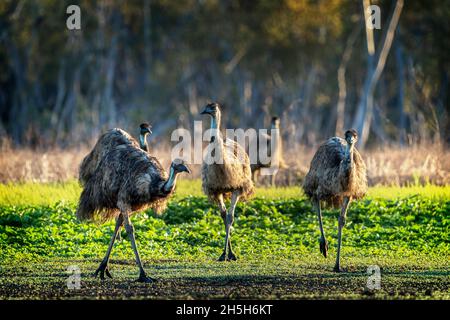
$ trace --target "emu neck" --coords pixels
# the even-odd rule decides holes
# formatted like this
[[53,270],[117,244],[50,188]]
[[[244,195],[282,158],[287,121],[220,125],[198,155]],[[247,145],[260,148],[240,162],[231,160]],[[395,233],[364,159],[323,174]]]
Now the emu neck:
[[354,145],[352,144],[348,144],[347,142],[346,153],[345,170],[347,171],[351,171],[353,167],[354,163],[353,162],[353,155]]
[[221,116],[220,111],[217,111],[216,115],[211,117],[211,138],[210,142],[214,144],[214,157],[220,162],[225,162],[223,155],[224,154],[223,149],[224,149],[223,142],[220,131],[221,120]]
[[353,158],[353,152],[354,148],[353,145],[347,143],[347,146],[346,146],[344,159],[341,161],[339,169],[340,173],[340,185],[342,186],[343,190],[343,191],[347,191],[351,187],[354,175],[355,175],[354,165]]
[[221,120],[221,116],[220,111],[217,111],[216,114],[217,115],[211,116],[211,129],[215,129],[219,131],[220,129]]
[[177,176],[178,175],[173,168],[172,166],[170,169],[169,179],[168,177],[168,179],[164,185],[163,188],[165,193],[167,193],[171,192],[174,188],[176,184]]
[[273,130],[278,130],[274,132],[276,134],[271,134],[271,138],[275,143],[276,144],[272,145],[274,148],[274,156],[278,158],[274,160],[278,162],[278,163],[281,167],[283,164],[283,151],[281,135],[279,128],[280,127],[278,127],[271,129]]
[[218,111],[215,116],[211,116],[211,127],[210,127],[212,132],[211,137],[211,142],[215,142],[221,141],[220,136],[221,116],[220,112]]
[[271,129],[279,129],[279,127],[273,123],[271,125]]
[[140,134],[139,139],[140,144],[140,148],[145,151],[148,152],[149,148],[148,149],[147,137],[147,133],[145,134]]
[[269,135],[272,136],[273,130],[278,130],[276,131],[277,135],[276,135],[278,139],[279,141],[280,139],[280,135],[279,126],[278,126],[274,124],[273,125],[272,123],[271,128]]

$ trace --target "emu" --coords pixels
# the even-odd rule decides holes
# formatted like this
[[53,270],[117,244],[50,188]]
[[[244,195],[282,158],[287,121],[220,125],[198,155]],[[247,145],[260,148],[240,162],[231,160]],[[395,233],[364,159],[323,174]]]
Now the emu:
[[[209,147],[212,147],[212,152],[204,157],[201,171],[202,181],[202,188],[210,201],[218,205],[225,228],[225,245],[223,253],[218,260],[223,261],[236,260],[236,256],[232,251],[230,230],[234,220],[234,213],[238,201],[247,199],[254,193],[254,186],[251,177],[250,161],[244,149],[237,143],[229,139],[224,140],[220,134],[221,114],[219,103],[209,103],[201,113],[211,116],[211,139]],[[228,213],[225,205],[224,200],[231,198],[231,202]]]
[[[280,132],[273,138],[271,134],[271,130],[280,130],[280,117],[273,116],[271,122],[271,129],[268,134],[256,135],[256,141],[250,141],[250,143],[255,143],[257,147],[256,162],[251,164],[252,178],[254,183],[257,183],[259,173],[262,168],[270,168],[274,163],[279,169],[286,168],[283,158],[282,145],[282,141],[281,137]],[[274,160],[266,164],[262,163],[259,156],[260,145],[266,144],[267,155]],[[274,186],[276,178],[277,170],[271,174],[271,185]],[[274,150],[273,151],[271,145],[272,143],[272,139],[276,139],[274,146]]]
[[[147,276],[140,258],[134,235],[134,228],[130,219],[131,215],[135,212],[150,208],[159,213],[165,209],[167,201],[174,191],[178,174],[182,172],[190,173],[188,166],[181,160],[176,159],[171,163],[169,175],[163,168],[157,158],[150,155],[140,148],[139,144],[127,133],[120,129],[113,129],[102,135],[94,148],[84,160],[80,169],[80,177],[90,177],[83,183],[83,190],[80,197],[76,214],[80,221],[97,221],[104,222],[115,218],[116,222],[114,232],[104,258],[93,276],[100,274],[100,278],[104,281],[105,275],[112,278],[108,268],[109,258],[120,228],[123,223],[131,243],[140,273],[137,282],[151,282],[155,280]],[[84,170],[91,170],[94,166],[88,161],[96,158],[98,162],[95,170],[88,173]],[[98,153],[100,148],[96,149],[99,144],[105,148]]]
[[[79,172],[79,181],[82,186],[88,181],[97,168],[101,160],[112,147],[123,144],[130,144],[136,147],[138,146],[137,142],[128,133],[123,130],[118,128],[114,128],[101,135],[91,152],[83,160]],[[139,147],[143,150],[147,152],[149,151],[147,140],[147,136],[152,133],[150,123],[145,122],[140,124]],[[121,226],[119,228],[117,235],[117,241],[121,240],[120,232]]]
[[312,160],[310,165],[310,169],[305,178],[303,185],[304,192],[310,199],[316,212],[317,212],[321,237],[319,241],[320,245],[320,252],[327,258],[328,245],[323,228],[320,202],[322,201],[331,206],[342,208],[338,219],[338,242],[336,262],[334,267],[334,271],[338,272],[342,271],[340,264],[340,255],[342,239],[342,230],[345,225],[348,206],[353,199],[360,199],[365,196],[367,189],[367,183],[366,166],[360,154],[354,146],[358,138],[357,132],[352,129],[345,132],[345,140],[338,137],[331,138],[324,143],[319,147]]

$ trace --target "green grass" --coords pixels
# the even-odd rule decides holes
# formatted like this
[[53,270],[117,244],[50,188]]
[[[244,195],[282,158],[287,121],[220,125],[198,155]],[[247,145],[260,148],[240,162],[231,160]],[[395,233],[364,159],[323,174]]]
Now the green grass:
[[[324,228],[328,238],[330,250],[328,259],[320,255],[318,248],[319,232],[315,214],[299,188],[258,188],[255,199],[237,206],[233,235],[234,249],[239,258],[237,262],[221,263],[215,262],[221,252],[224,239],[223,223],[216,210],[201,193],[200,182],[183,180],[178,187],[176,196],[170,201],[168,209],[162,216],[156,216],[150,211],[139,213],[132,218],[141,255],[150,274],[162,280],[154,285],[130,284],[137,272],[130,244],[123,231],[123,239],[114,246],[110,270],[116,278],[103,284],[90,276],[105,253],[113,227],[113,222],[100,225],[78,223],[74,214],[80,189],[76,182],[43,185],[30,183],[18,185],[0,185],[0,298],[61,298],[65,297],[204,298],[426,298],[450,299],[450,187],[429,186],[404,188],[390,187],[371,187],[367,198],[351,204],[344,233],[342,263],[350,272],[342,274],[331,273],[336,252],[337,210],[324,210]],[[78,265],[82,270],[83,288],[77,291],[69,291],[65,285],[68,265]],[[369,265],[379,265],[382,271],[382,290],[372,291],[366,289],[366,270]]]
[[383,186],[377,186],[369,188],[368,196],[369,198],[388,199],[395,199],[408,197],[415,196],[419,196],[423,198],[438,200],[450,200],[450,186],[445,186],[427,185],[425,186],[415,186],[403,187],[393,186],[389,187]]
[[64,183],[38,183],[30,182],[18,184],[0,184],[0,204],[7,205],[46,205],[53,204],[57,202],[61,202],[76,203],[81,192],[81,188],[76,180]]

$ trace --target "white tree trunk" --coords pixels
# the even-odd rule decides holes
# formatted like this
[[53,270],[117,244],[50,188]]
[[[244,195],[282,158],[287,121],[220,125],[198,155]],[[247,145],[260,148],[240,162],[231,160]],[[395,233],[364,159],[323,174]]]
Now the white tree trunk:
[[[385,66],[386,60],[390,50],[403,6],[403,0],[397,0],[390,19],[389,25],[384,34],[381,48],[376,60],[375,68],[369,66],[362,96],[358,105],[357,114],[354,121],[354,126],[360,134],[359,145],[360,149],[364,147],[368,139],[373,111],[373,98],[376,85]],[[368,44],[370,60],[374,59],[374,55],[370,55],[370,47]],[[366,22],[366,30],[369,29]],[[364,0],[364,3],[369,2],[368,0]],[[366,39],[370,40],[369,35]],[[366,6],[364,8],[365,11]]]
[[338,69],[338,78],[339,98],[336,111],[336,122],[335,135],[337,136],[342,135],[344,130],[345,108],[346,98],[347,94],[346,81],[345,77],[347,65],[353,51],[353,47],[358,36],[361,30],[361,25],[359,21],[357,25],[350,35],[347,41],[339,68]]

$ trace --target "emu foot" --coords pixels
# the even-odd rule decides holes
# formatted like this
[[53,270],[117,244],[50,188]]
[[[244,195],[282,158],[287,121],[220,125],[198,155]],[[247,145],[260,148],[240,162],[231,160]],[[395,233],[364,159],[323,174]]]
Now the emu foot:
[[221,262],[222,261],[226,261],[227,259],[226,252],[222,252],[224,253],[219,257],[217,261]]
[[226,252],[222,252],[224,253],[219,257],[218,261],[236,261],[237,259],[236,255],[232,252],[230,251],[227,256]]
[[342,273],[347,271],[346,269],[342,268],[338,265],[335,265],[333,269],[333,271],[338,273]]
[[322,238],[319,239],[320,247],[320,252],[324,255],[325,259],[327,257],[328,247],[328,243],[326,239],[322,237]]
[[101,280],[105,280],[105,273],[106,275],[106,276],[112,279],[112,277],[109,271],[107,263],[102,262],[97,270],[95,271],[94,276],[95,277],[97,277],[100,272],[100,278]]
[[236,255],[235,255],[231,250],[228,254],[227,260],[230,261],[236,261],[237,259]]
[[136,282],[145,283],[153,283],[157,281],[156,279],[149,277],[144,273],[141,273],[139,277],[136,281]]

